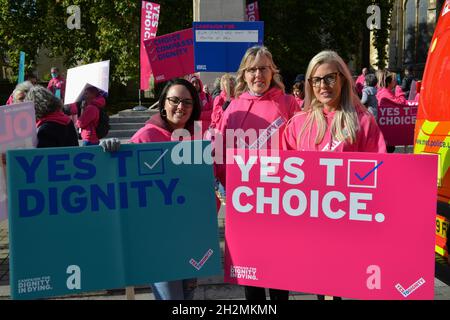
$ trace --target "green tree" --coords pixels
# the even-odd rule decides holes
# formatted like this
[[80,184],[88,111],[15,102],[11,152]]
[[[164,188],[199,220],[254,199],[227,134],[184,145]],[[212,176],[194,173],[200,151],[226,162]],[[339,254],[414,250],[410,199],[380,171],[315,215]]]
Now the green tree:
[[[358,64],[361,60],[361,44],[365,30],[367,30],[367,20],[369,16],[366,11],[368,6],[374,2],[370,0],[311,1],[307,0],[266,0],[260,1],[261,19],[265,21],[265,43],[273,54],[276,62],[287,80],[293,79],[297,73],[306,73],[307,64],[313,56],[322,50],[331,49],[337,51],[345,61],[353,60]],[[375,44],[377,48],[385,47],[387,43],[388,24],[385,19],[389,19],[391,13],[382,15],[382,24],[383,30],[375,34]],[[381,3],[381,9],[384,14],[385,4],[393,0],[381,0],[374,3]],[[379,59],[384,60],[385,56],[379,55]]]
[[[50,52],[50,56],[63,56],[66,67],[106,60],[111,60],[111,79],[114,84],[126,84],[139,78],[139,57],[140,7],[141,1],[137,0],[39,0],[0,0],[0,47],[4,56],[8,58],[15,72],[17,70],[19,51],[25,51],[28,57],[27,61],[31,67],[40,48],[47,48]],[[162,0],[157,2],[161,4],[160,24],[158,30],[158,35],[176,31],[190,27],[192,22],[192,1]],[[69,15],[66,11],[70,5],[78,5],[81,10],[81,29],[68,29],[67,22]]]

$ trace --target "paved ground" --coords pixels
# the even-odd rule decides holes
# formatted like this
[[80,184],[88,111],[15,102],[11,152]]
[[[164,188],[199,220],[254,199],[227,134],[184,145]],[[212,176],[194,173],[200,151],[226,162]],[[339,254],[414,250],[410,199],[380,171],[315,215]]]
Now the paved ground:
[[[223,281],[223,277],[211,277],[207,278],[199,279],[199,285],[195,293],[194,299],[199,300],[244,300],[244,290],[241,286],[226,284]],[[7,220],[0,223],[0,300],[10,299],[9,284],[9,262],[8,257],[9,253],[8,242],[8,233]],[[125,289],[105,291],[70,297],[64,297],[64,299],[83,300],[126,300]],[[450,300],[450,287],[435,278],[435,300]],[[149,287],[140,287],[135,289],[135,300],[154,300],[154,296]],[[291,292],[290,297],[291,300],[317,300],[316,296],[297,292]],[[223,250],[224,214],[224,210],[221,210],[219,217],[219,226],[222,250]]]

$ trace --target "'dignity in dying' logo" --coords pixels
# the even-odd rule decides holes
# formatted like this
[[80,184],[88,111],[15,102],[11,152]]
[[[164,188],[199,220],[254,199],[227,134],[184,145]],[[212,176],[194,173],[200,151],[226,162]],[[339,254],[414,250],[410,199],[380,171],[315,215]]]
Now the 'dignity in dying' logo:
[[259,280],[256,276],[257,269],[252,267],[232,266],[231,267],[230,274],[230,278],[242,279],[251,280]]
[[406,298],[421,286],[424,284],[425,284],[425,280],[422,278],[419,279],[419,280],[412,284],[409,288],[405,289],[399,284],[398,284],[395,286],[398,291]]

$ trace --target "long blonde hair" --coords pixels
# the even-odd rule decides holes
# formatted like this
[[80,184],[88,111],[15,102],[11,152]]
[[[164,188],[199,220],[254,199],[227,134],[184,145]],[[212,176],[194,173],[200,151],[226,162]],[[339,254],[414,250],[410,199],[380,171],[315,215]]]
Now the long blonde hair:
[[238,97],[249,89],[245,80],[245,70],[252,65],[256,58],[260,56],[265,56],[268,58],[273,74],[270,87],[277,87],[283,91],[285,91],[285,87],[282,81],[281,76],[278,69],[273,60],[272,54],[270,52],[265,46],[255,46],[248,49],[245,54],[241,61],[241,63],[237,73],[236,82],[235,96]]
[[384,69],[382,70],[378,70],[376,71],[376,75],[378,82],[378,86],[382,88],[388,88],[390,83],[396,79],[397,75],[396,73]]
[[[354,89],[354,84],[352,76],[347,66],[340,56],[335,51],[322,51],[313,58],[310,62],[306,74],[306,79],[310,79],[320,65],[327,63],[334,64],[338,69],[342,83],[339,106],[341,107],[336,110],[331,127],[331,131],[333,138],[342,141],[348,140],[352,145],[356,140],[356,134],[359,128],[358,116],[355,106],[359,103],[359,99]],[[325,134],[327,126],[327,122],[323,113],[324,105],[317,100],[310,82],[306,80],[305,85],[305,106],[304,110],[308,113],[307,118],[298,136],[299,142],[308,128],[310,134],[315,123],[317,126],[317,135],[315,138],[315,145],[321,144]]]

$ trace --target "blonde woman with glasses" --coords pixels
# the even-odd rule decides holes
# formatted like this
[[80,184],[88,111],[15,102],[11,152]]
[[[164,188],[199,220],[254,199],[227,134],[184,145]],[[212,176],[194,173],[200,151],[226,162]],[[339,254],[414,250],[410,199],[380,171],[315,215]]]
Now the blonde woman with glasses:
[[[225,111],[219,126],[219,130],[222,135],[236,133],[238,129],[245,133],[245,139],[224,139],[224,141],[232,141],[233,145],[227,145],[226,148],[259,149],[279,149],[281,145],[281,137],[286,124],[295,112],[299,111],[299,107],[293,96],[285,94],[285,88],[278,70],[273,60],[272,55],[266,47],[258,46],[247,49],[241,62],[236,79],[235,98]],[[245,286],[245,295],[247,300],[266,300],[265,289]],[[271,300],[289,300],[289,291],[270,289],[269,292]],[[225,186],[225,165],[216,165],[216,173],[221,183]],[[217,146],[216,152],[223,149]]]
[[354,89],[354,85],[350,71],[342,59],[335,51],[322,51],[313,58],[309,64],[307,72],[306,92],[304,110],[292,119],[285,130],[283,138],[283,149],[291,150],[350,152],[387,152],[383,136],[373,117],[361,103]]
[[[283,136],[283,149],[288,150],[315,151],[342,152],[369,152],[386,153],[386,148],[383,136],[373,117],[361,103],[354,89],[354,84],[350,71],[340,56],[332,51],[322,51],[311,60],[308,67],[306,76],[307,80],[306,85],[305,107],[304,111],[293,117],[286,129]],[[318,295],[319,300],[323,300],[324,296]]]

